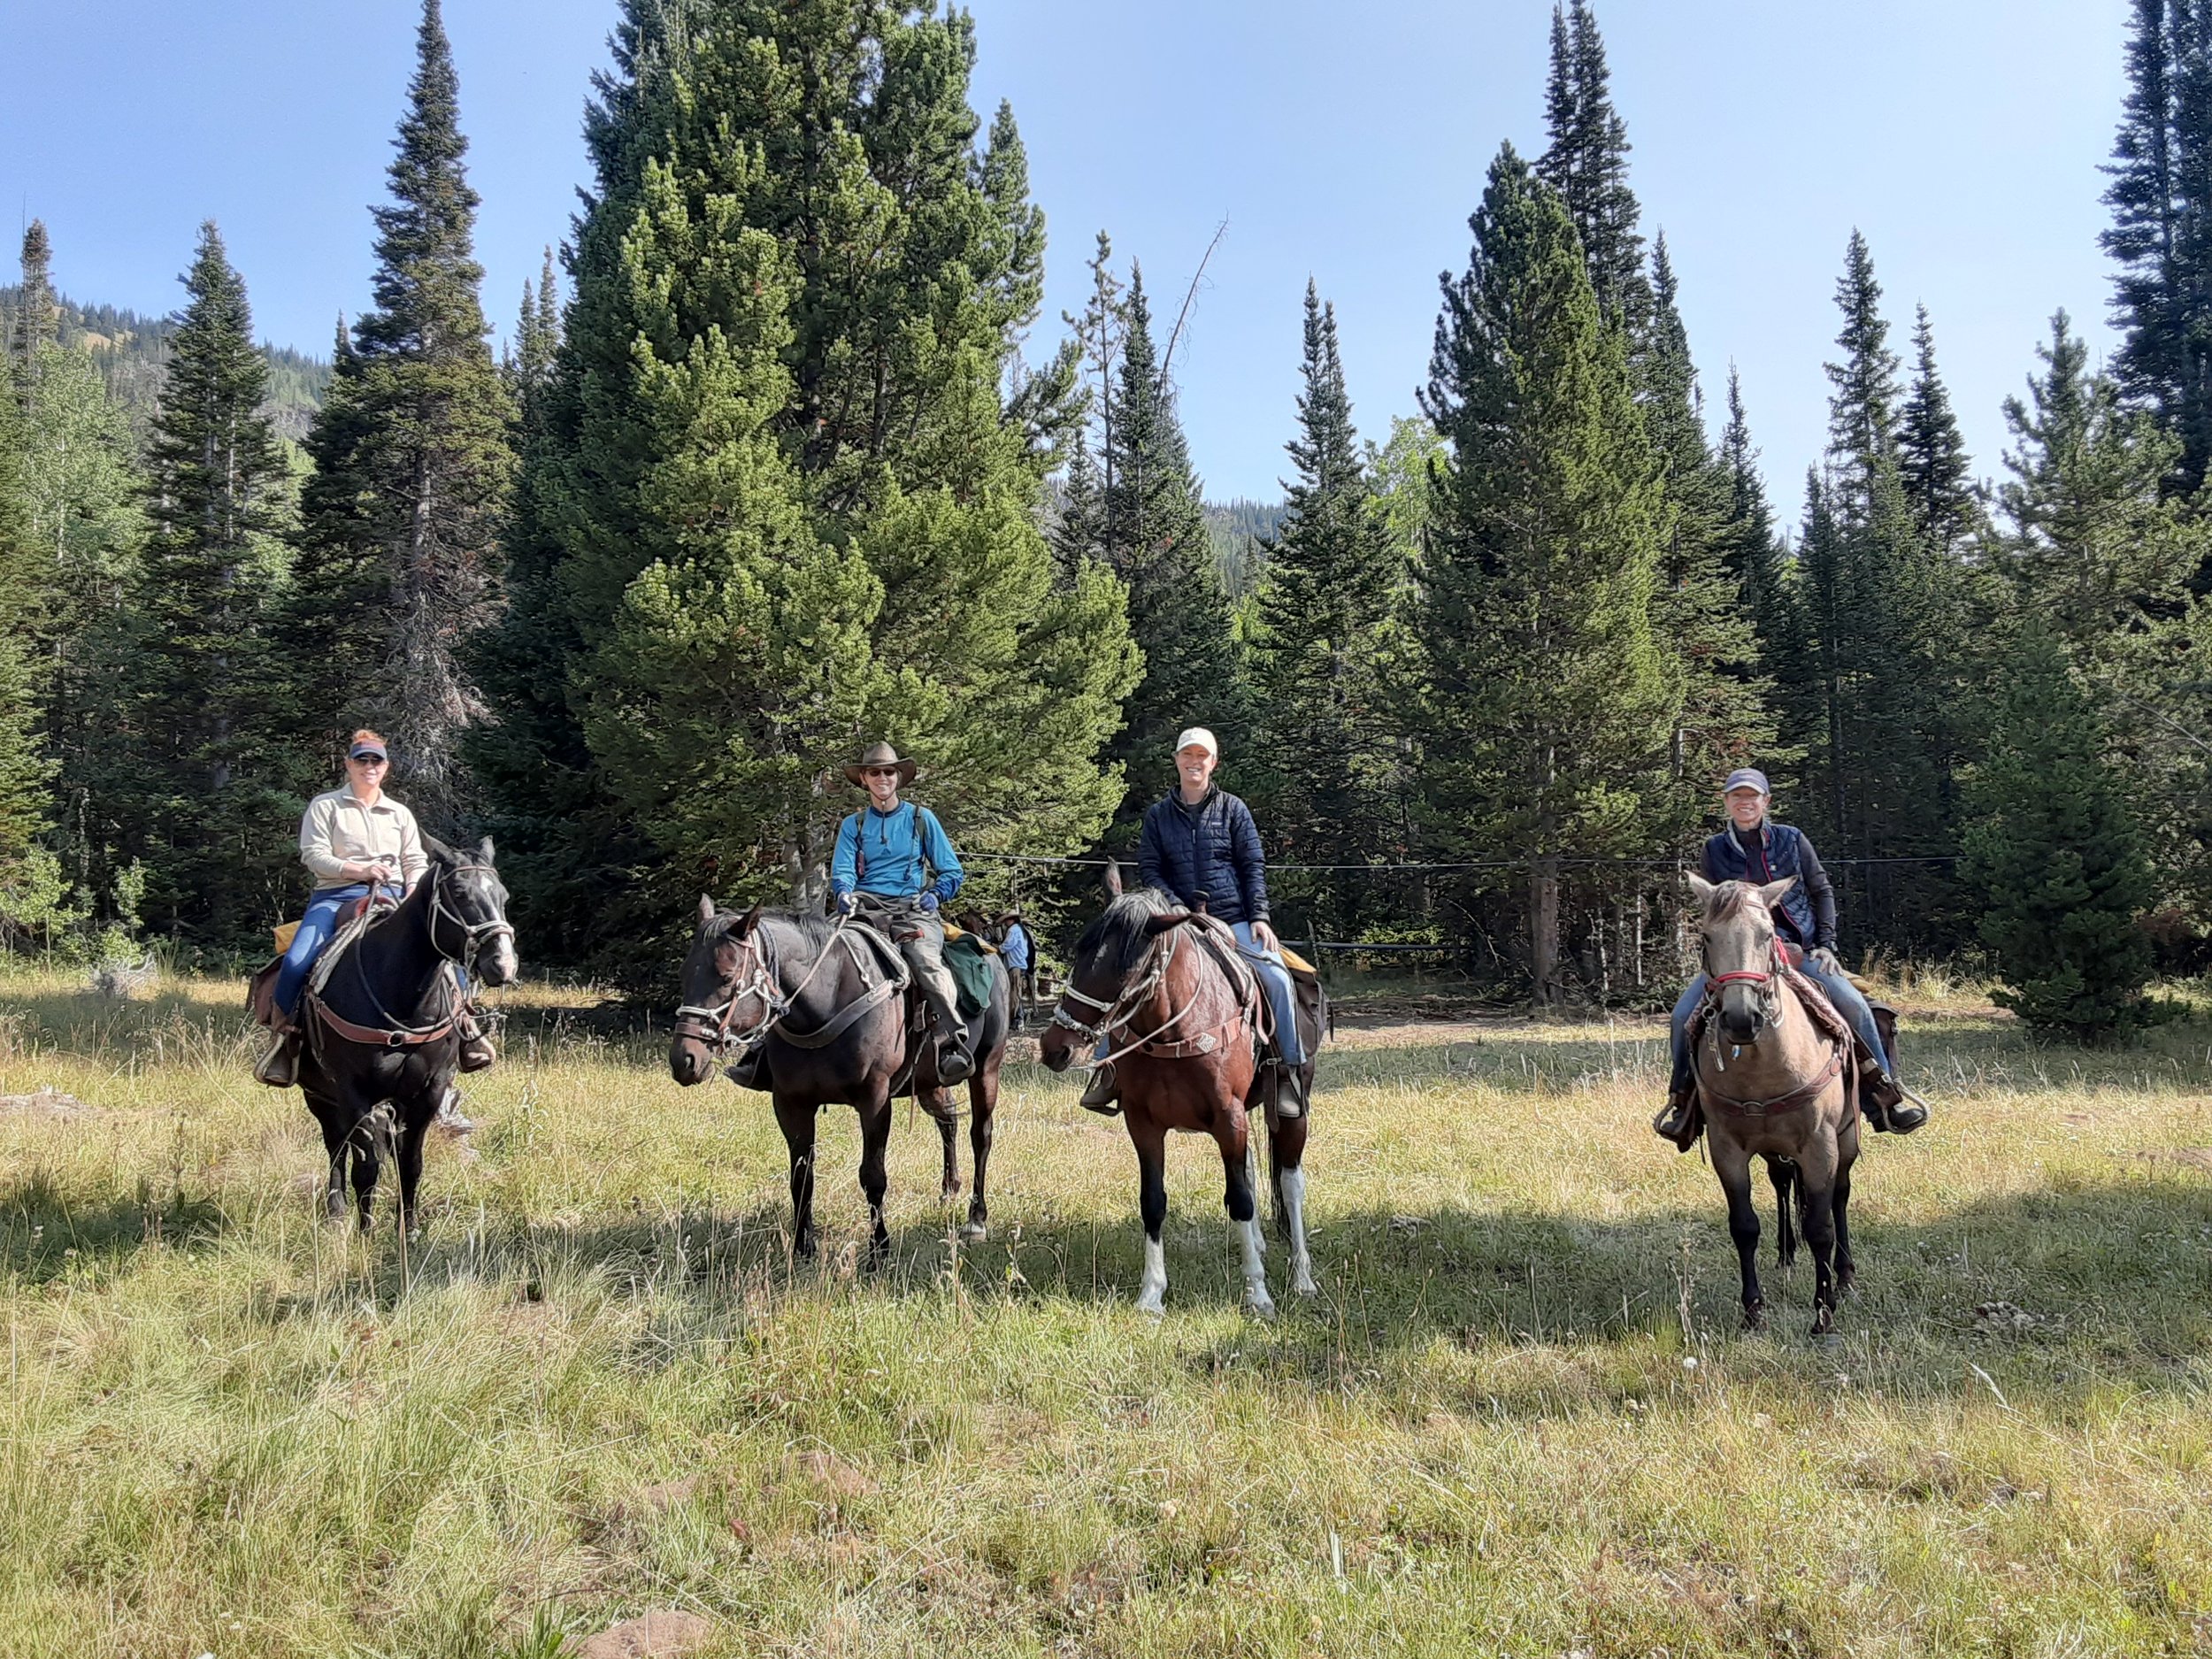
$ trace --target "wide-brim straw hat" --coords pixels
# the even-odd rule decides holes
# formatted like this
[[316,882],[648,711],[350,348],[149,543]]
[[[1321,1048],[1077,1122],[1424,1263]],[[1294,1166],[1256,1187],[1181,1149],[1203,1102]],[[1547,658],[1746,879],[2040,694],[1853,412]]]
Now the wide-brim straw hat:
[[866,787],[864,774],[868,770],[890,765],[897,768],[902,783],[911,783],[918,773],[918,765],[915,761],[900,757],[893,746],[887,742],[879,742],[869,749],[856,763],[848,764],[843,770],[848,781],[857,787]]

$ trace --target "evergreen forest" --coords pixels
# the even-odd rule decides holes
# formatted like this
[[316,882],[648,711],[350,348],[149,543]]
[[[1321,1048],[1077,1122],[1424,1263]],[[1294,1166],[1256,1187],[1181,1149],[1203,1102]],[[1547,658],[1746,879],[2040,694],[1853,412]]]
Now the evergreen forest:
[[[67,255],[34,219],[0,320],[0,945],[84,958],[241,964],[303,897],[292,829],[357,725],[390,740],[396,790],[435,834],[495,837],[529,963],[641,989],[667,972],[702,889],[726,902],[820,904],[850,756],[879,737],[924,759],[922,793],[971,861],[967,902],[1070,933],[1092,904],[1090,859],[1130,849],[1179,727],[1209,725],[1263,832],[1284,936],[1442,965],[1503,1001],[1659,1004],[1689,967],[1682,891],[1731,768],[1760,765],[1836,881],[1844,957],[1971,961],[2036,1025],[2093,1040],[2154,1018],[2153,981],[2212,966],[2212,0],[2133,0],[2102,234],[2123,349],[2099,368],[2064,309],[2023,353],[2002,456],[1969,456],[1942,370],[1942,319],[1896,297],[1866,236],[1837,247],[1828,440],[1790,500],[1770,497],[1740,388],[1689,337],[1667,239],[1644,214],[1591,0],[1554,9],[1540,147],[1504,144],[1467,190],[1465,254],[1438,288],[1432,357],[1398,411],[1353,409],[1333,299],[1313,284],[1281,342],[1302,389],[1283,415],[1285,499],[1210,504],[1179,413],[1175,273],[1098,231],[1049,244],[1014,109],[974,107],[975,21],[902,0],[613,0],[614,56],[586,111],[590,175],[499,350],[477,260],[465,102],[437,0],[424,0],[372,253],[371,303],[316,357],[258,340],[250,288],[212,221],[187,250],[179,309],[159,319],[64,297]],[[1047,257],[1084,261],[1086,303],[1045,322]]]

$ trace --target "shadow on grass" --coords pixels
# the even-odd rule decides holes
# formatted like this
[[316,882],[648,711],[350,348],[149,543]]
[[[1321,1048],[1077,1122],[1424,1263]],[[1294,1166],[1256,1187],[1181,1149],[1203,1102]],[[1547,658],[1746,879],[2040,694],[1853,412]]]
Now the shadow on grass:
[[230,1225],[224,1210],[212,1201],[157,1193],[150,1181],[142,1181],[135,1197],[73,1203],[45,1172],[35,1171],[0,1189],[0,1285],[11,1282],[39,1288],[58,1279],[123,1271],[141,1251],[151,1246],[196,1250],[210,1248]]

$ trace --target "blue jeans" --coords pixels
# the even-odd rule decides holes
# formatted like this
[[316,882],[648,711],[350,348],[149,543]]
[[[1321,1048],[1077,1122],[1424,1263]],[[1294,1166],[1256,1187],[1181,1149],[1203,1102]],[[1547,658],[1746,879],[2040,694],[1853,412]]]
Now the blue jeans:
[[[1828,975],[1808,961],[1797,969],[1819,987],[1853,1030],[1869,1053],[1880,1056],[1886,1069],[1894,1072],[1895,1060],[1883,1046],[1870,1006],[1846,975]],[[1671,1049],[1678,1073],[1689,1064],[1686,1035],[1689,1018],[1705,994],[1709,978],[1701,972],[1695,977],[1674,1008],[1671,1022]]]
[[[1289,1066],[1302,1065],[1306,1058],[1296,1023],[1294,981],[1281,955],[1257,948],[1249,922],[1231,924],[1241,956],[1252,967],[1269,1002],[1274,1020],[1276,1053]],[[1102,1059],[1113,1050],[1111,1040],[1102,1039],[1094,1052],[1094,1059]]]
[[[369,893],[366,882],[319,890],[312,896],[287,950],[273,990],[274,1003],[288,1017],[295,1017],[300,995],[315,961],[335,932],[341,910]],[[387,885],[382,892],[396,900],[403,891],[396,885]]]

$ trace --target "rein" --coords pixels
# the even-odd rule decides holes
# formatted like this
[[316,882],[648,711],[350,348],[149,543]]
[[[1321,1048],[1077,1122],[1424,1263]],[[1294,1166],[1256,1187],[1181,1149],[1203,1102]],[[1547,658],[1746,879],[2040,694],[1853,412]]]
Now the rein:
[[[1068,986],[1049,1023],[1071,1033],[1083,1044],[1094,1044],[1118,1031],[1126,1033],[1130,1023],[1163,986],[1178,951],[1181,936],[1191,924],[1184,923],[1166,932],[1164,950],[1156,937],[1143,972],[1130,980],[1112,1001],[1099,1000]],[[1155,1058],[1190,1058],[1210,1054],[1220,1045],[1214,1033],[1246,1014],[1242,998],[1236,1011],[1214,1026],[1189,1037],[1163,1041],[1191,1012],[1204,988],[1202,979],[1182,1005],[1155,1027],[1100,1058],[1076,1061],[1078,1066],[1094,1071],[1138,1050]],[[1097,1020],[1087,1024],[1069,1012],[1064,1004],[1070,998],[1100,1012]]]
[[[787,994],[781,990],[778,963],[762,943],[758,926],[741,944],[741,967],[724,1002],[713,1006],[680,1004],[675,1011],[674,1035],[709,1046],[717,1056],[763,1041],[786,1019],[830,955],[851,918],[851,912],[840,915],[826,941],[796,987]],[[856,1018],[904,985],[895,978],[879,987],[817,1032],[803,1033],[781,1033],[786,1041],[802,1046],[823,1046],[849,1026]],[[732,1029],[737,1008],[752,996],[763,1002],[763,1016],[742,1030]]]
[[[443,1017],[431,1025],[412,1025],[396,1017],[384,1004],[369,979],[357,947],[351,953],[356,979],[383,1025],[369,1026],[342,1017],[311,988],[305,998],[319,1021],[347,1040],[364,1046],[394,1050],[422,1046],[449,1035],[458,1024],[463,1002],[449,980]],[[490,870],[482,863],[442,866],[432,880],[429,901],[430,918],[426,930],[434,951],[442,960],[457,963],[471,972],[484,940],[503,936],[512,939],[514,927],[501,918],[472,925],[444,902],[443,884],[447,876]],[[438,940],[439,920],[449,920],[464,931],[460,954],[446,950]],[[381,900],[373,892],[370,909],[375,923],[396,911],[401,901]]]

